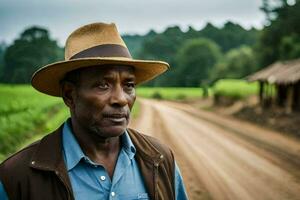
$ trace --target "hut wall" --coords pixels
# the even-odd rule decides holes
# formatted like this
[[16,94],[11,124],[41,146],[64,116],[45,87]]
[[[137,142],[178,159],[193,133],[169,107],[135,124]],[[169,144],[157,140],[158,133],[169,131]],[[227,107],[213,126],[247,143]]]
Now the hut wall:
[[294,88],[294,93],[293,106],[293,110],[300,111],[300,81],[298,81],[294,86],[293,84]]
[[282,85],[278,84],[276,86],[277,93],[276,102],[278,106],[283,107],[285,104],[287,97],[287,89],[288,89],[286,85]]

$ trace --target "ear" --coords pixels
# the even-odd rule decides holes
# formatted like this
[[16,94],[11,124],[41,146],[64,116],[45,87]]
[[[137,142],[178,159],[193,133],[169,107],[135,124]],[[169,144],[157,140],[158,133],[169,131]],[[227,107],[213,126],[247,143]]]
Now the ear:
[[62,96],[64,103],[71,109],[69,110],[73,110],[75,105],[75,101],[74,103],[76,96],[76,87],[73,83],[65,81],[65,82],[62,83],[61,88]]

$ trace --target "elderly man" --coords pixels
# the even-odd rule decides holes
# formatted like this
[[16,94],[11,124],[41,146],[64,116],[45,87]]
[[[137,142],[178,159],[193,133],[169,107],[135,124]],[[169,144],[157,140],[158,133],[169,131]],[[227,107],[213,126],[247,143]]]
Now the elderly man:
[[23,200],[74,199],[85,200],[116,199],[123,200],[146,199],[185,200],[187,197],[179,170],[170,149],[155,139],[128,128],[130,113],[136,98],[135,85],[147,81],[169,69],[168,63],[157,61],[133,60],[114,24],[94,23],[82,27],[74,31],[69,37],[66,43],[65,54],[65,61],[59,62],[45,66],[39,70],[33,75],[32,82],[33,87],[46,94],[61,97],[69,108],[71,116],[59,129],[20,151],[3,162],[0,166],[0,199]]

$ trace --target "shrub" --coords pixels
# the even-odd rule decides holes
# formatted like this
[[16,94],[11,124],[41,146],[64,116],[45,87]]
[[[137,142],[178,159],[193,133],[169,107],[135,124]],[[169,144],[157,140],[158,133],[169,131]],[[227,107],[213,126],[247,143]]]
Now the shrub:
[[158,99],[163,99],[163,97],[160,92],[156,91],[152,94],[151,98]]

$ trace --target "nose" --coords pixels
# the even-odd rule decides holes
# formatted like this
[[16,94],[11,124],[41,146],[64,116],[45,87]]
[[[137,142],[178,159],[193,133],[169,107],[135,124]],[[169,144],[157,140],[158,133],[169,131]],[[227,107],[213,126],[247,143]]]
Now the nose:
[[121,85],[116,85],[112,91],[111,94],[110,102],[112,106],[116,106],[121,107],[125,106],[128,102],[126,96],[126,94],[123,89]]

